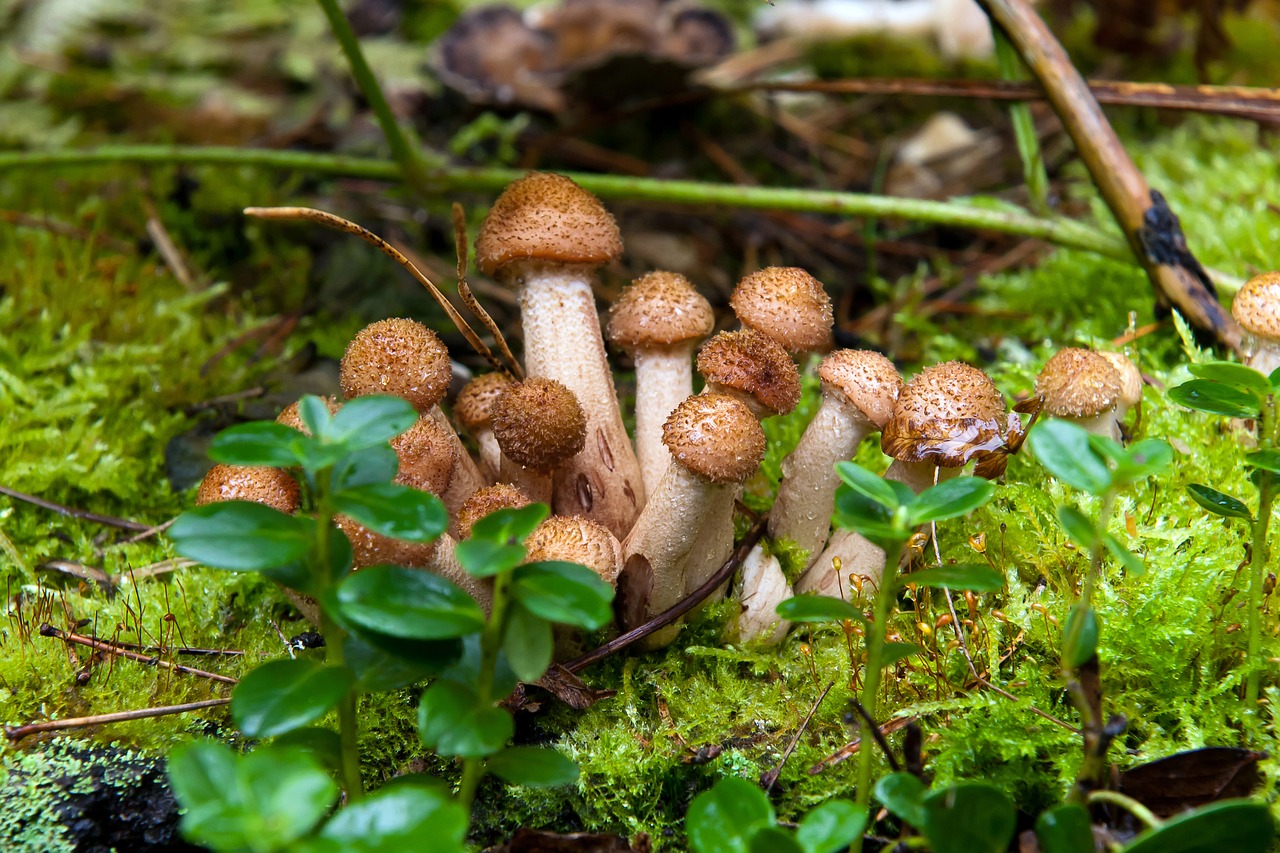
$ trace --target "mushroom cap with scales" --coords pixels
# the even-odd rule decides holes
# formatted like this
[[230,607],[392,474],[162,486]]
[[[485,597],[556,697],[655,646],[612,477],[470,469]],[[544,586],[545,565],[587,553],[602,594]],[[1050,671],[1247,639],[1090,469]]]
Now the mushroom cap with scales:
[[1120,375],[1110,361],[1101,354],[1088,349],[1069,347],[1060,350],[1046,362],[1036,380],[1035,391],[1044,398],[1044,413],[1052,416],[1070,418],[1090,418],[1114,409],[1124,388]]
[[874,351],[843,349],[832,353],[821,362],[818,373],[824,387],[838,391],[870,422],[881,430],[891,416],[903,383],[897,370],[888,358]]
[[1244,330],[1258,337],[1273,341],[1280,341],[1280,272],[1268,272],[1253,277],[1246,281],[1233,299],[1231,310],[1234,318]]
[[801,391],[798,369],[785,350],[769,336],[749,328],[735,332],[723,332],[710,339],[698,353],[696,368],[713,390],[727,389],[744,395],[765,411],[761,416],[790,413],[799,402]]
[[691,396],[677,407],[664,425],[663,438],[674,460],[701,479],[720,484],[738,484],[746,481],[758,468],[765,452],[765,437],[758,421],[743,402],[730,395],[711,393]]
[[596,197],[568,178],[551,173],[533,172],[509,185],[495,202],[483,224],[476,241],[476,259],[481,271],[492,275],[511,263],[521,261],[540,261],[570,265],[601,266],[621,254],[622,244],[617,223]]
[[829,350],[832,345],[833,310],[830,299],[819,281],[803,269],[791,267],[767,267],[745,277],[740,281],[731,295],[730,304],[741,324],[767,334],[791,353]]
[[672,345],[706,336],[713,330],[714,314],[708,301],[696,291],[688,279],[675,272],[655,271],[642,276],[625,289],[610,310],[606,333],[609,340],[617,347],[630,351],[640,348]]
[[492,427],[503,453],[511,460],[523,467],[542,472],[553,470],[581,451],[586,440],[586,419],[575,395],[561,383],[550,379],[533,377],[511,385],[495,402],[492,413]]
[[421,413],[425,413],[440,402],[448,391],[452,378],[452,367],[447,348],[437,334],[419,322],[410,319],[394,318],[375,322],[358,332],[348,345],[340,364],[340,381],[344,394],[349,398],[375,394],[387,394],[401,397],[409,402]]
[[1004,399],[989,377],[982,371],[960,362],[948,362],[925,368],[901,390],[891,418],[883,428],[881,442],[883,451],[895,459],[906,463],[927,462],[942,467],[961,467],[977,454],[996,450],[1004,446],[1006,423]]

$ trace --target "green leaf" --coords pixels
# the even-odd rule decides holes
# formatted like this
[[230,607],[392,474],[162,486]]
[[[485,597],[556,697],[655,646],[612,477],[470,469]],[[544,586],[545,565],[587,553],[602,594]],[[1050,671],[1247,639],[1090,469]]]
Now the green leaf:
[[232,717],[240,731],[249,738],[273,737],[304,726],[318,719],[337,704],[353,686],[354,676],[348,669],[326,666],[314,660],[301,659],[270,661],[249,672],[233,690],[231,707]]
[[314,395],[304,395],[298,402],[298,414],[299,418],[309,431],[312,437],[324,436],[328,433],[332,415],[327,404],[321,397]]
[[608,624],[613,618],[611,606],[614,590],[591,569],[577,564],[559,561],[547,561],[525,564],[514,571],[511,589],[512,596],[533,613],[549,621],[594,630]]
[[1250,367],[1230,362],[1195,363],[1188,365],[1188,371],[1197,378],[1223,384],[1264,398],[1271,393],[1272,385],[1262,373]]
[[777,614],[785,619],[795,622],[824,622],[852,620],[864,624],[868,624],[865,615],[853,605],[843,600],[826,595],[804,594],[786,599],[778,604],[775,609]]
[[838,528],[853,530],[874,543],[883,546],[892,543],[901,543],[910,538],[912,529],[906,526],[904,517],[899,524],[892,511],[883,505],[846,486],[841,486],[836,493],[834,521]]
[[922,802],[926,820],[920,828],[928,839],[935,853],[1002,853],[1007,849],[1016,828],[1016,806],[1005,793],[993,786],[981,783],[966,783],[948,787],[928,794]]
[[354,689],[362,693],[383,692],[409,686],[423,681],[439,672],[441,667],[438,663],[429,659],[409,659],[389,653],[366,641],[365,637],[349,633],[343,643],[344,663],[355,675]]
[[1148,830],[1123,849],[1125,853],[1220,853],[1227,850],[1233,853],[1262,853],[1271,849],[1276,837],[1275,825],[1267,805],[1262,802],[1246,800],[1222,800],[1170,819],[1160,828]]
[[774,810],[768,799],[759,787],[744,779],[731,777],[720,780],[712,789],[699,794],[691,803],[686,818],[686,826],[690,848],[697,853],[748,853],[752,836],[759,830],[776,824]]
[[398,785],[384,788],[340,809],[322,828],[319,837],[337,842],[342,853],[382,853],[386,851],[430,850],[434,853],[465,850],[464,841],[468,820],[465,808],[442,791],[416,785]]
[[1089,814],[1083,806],[1071,804],[1063,804],[1043,812],[1036,821],[1035,832],[1042,853],[1094,853],[1095,846]]
[[215,568],[239,571],[259,571],[287,565],[305,556],[314,538],[314,521],[308,518],[290,516],[266,505],[242,501],[227,501],[196,507],[181,514],[170,527],[168,533],[180,555]]
[[523,545],[502,544],[482,539],[469,538],[457,544],[455,551],[456,558],[465,571],[472,576],[480,578],[493,576],[513,569],[525,560],[526,552]]
[[388,483],[394,479],[399,469],[399,458],[390,445],[385,443],[368,447],[345,454],[334,465],[331,476],[330,487],[333,493],[366,485]]
[[1004,588],[1004,577],[989,566],[981,564],[958,564],[938,567],[899,576],[899,583],[980,592],[998,591]]
[[756,830],[749,839],[748,846],[749,853],[804,853],[803,849],[791,834],[783,828],[776,826],[766,826]]
[[1111,485],[1112,479],[1110,471],[1105,463],[1092,448],[1089,439],[1089,433],[1079,426],[1064,420],[1053,419],[1039,422],[1031,431],[1026,441],[1041,464],[1057,479],[1077,489],[1101,496]]
[[335,601],[338,610],[344,618],[367,630],[405,639],[430,640],[453,638],[483,630],[486,618],[477,603],[465,592],[447,580],[427,571],[389,566],[374,566],[352,574],[338,586]]
[[347,401],[333,417],[325,433],[315,433],[325,442],[343,447],[348,452],[386,442],[411,428],[418,420],[419,414],[407,401],[398,397],[383,395],[369,395]]
[[1275,473],[1280,473],[1280,451],[1272,450],[1261,450],[1248,453],[1245,458],[1247,464],[1268,471]]
[[937,484],[923,491],[908,504],[909,525],[913,527],[963,516],[985,504],[994,494],[995,485],[988,480],[976,477],[960,476]]
[[425,691],[420,700],[418,721],[419,735],[424,745],[442,755],[469,758],[480,758],[499,752],[514,733],[513,720],[508,712],[489,703],[482,703],[472,687],[450,679],[440,679]]
[[1127,482],[1134,482],[1163,472],[1173,462],[1173,448],[1165,441],[1157,439],[1144,439],[1129,446],[1124,452],[1124,461],[1119,465],[1115,474],[1115,479]]
[[297,466],[301,460],[295,447],[308,440],[294,428],[268,421],[259,421],[233,426],[218,433],[209,447],[208,455],[213,461],[231,465],[250,466],[285,467]]
[[1169,398],[1176,403],[1191,409],[1212,414],[1243,418],[1256,418],[1262,409],[1263,401],[1257,394],[1234,387],[1207,380],[1195,379],[1170,389]]
[[835,799],[822,804],[808,813],[801,822],[796,831],[796,839],[806,853],[832,853],[849,847],[863,836],[868,820],[867,810],[845,799]]
[[1142,576],[1146,571],[1146,566],[1143,560],[1123,545],[1111,533],[1103,532],[1101,535],[1102,541],[1107,550],[1122,564],[1127,572],[1135,576]]
[[331,499],[334,507],[338,512],[345,514],[379,534],[397,539],[422,543],[434,541],[448,527],[448,514],[439,498],[426,492],[393,483],[385,482],[353,487],[333,494]]
[[1270,373],[1268,377],[1268,382],[1272,390],[1280,390],[1280,368],[1277,368]]
[[1057,515],[1059,523],[1069,540],[1083,550],[1086,554],[1090,553],[1098,539],[1099,533],[1092,520],[1074,507],[1064,505],[1057,508]]
[[551,663],[553,651],[553,628],[548,621],[532,613],[518,602],[513,602],[507,618],[503,647],[512,668],[519,679],[526,683],[532,683],[544,674]]
[[885,479],[852,462],[845,461],[836,463],[836,469],[841,481],[851,489],[890,511],[896,509],[902,502],[900,492],[892,486],[892,482]]
[[482,518],[471,527],[471,538],[498,544],[523,543],[527,537],[551,512],[546,504],[536,503],[522,507],[500,509]]
[[243,757],[218,743],[203,741],[177,746],[170,754],[168,764],[170,784],[184,812],[181,827],[185,838],[216,850],[276,851],[304,836],[324,817],[338,796],[338,787],[313,756],[294,748],[263,747]]
[[1252,522],[1252,514],[1248,507],[1242,502],[1231,496],[1201,484],[1189,484],[1187,489],[1194,501],[1204,508],[1215,514],[1223,517],[1243,519]]
[[886,668],[906,658],[924,651],[922,647],[915,644],[890,641],[886,641],[882,647],[880,666]]
[[541,788],[562,786],[576,783],[579,776],[577,765],[563,754],[553,749],[521,746],[507,748],[487,761],[486,769],[511,784]]
[[923,802],[927,789],[923,782],[914,775],[904,772],[898,772],[883,776],[874,785],[874,796],[890,812],[908,824],[917,828],[923,827],[926,817]]
[[1076,668],[1087,662],[1096,652],[1099,630],[1096,612],[1091,608],[1086,608],[1078,603],[1070,609],[1064,634],[1063,649],[1063,661],[1066,666]]
[[308,726],[293,730],[274,739],[272,743],[272,748],[289,748],[301,750],[314,757],[325,769],[335,773],[339,772],[342,764],[342,747],[340,735],[335,731],[317,726]]
[[[261,574],[283,585],[311,595],[318,595],[334,581],[341,579],[350,570],[353,560],[352,545],[343,532],[334,525],[330,525],[328,533],[329,544],[328,555],[330,564],[327,576],[316,576],[314,545],[303,557],[281,566],[261,570]],[[314,523],[308,517],[307,522]]]

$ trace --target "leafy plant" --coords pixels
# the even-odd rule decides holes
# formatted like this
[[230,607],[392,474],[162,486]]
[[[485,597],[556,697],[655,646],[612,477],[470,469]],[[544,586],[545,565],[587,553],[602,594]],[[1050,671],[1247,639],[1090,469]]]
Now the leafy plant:
[[867,808],[843,799],[830,800],[810,812],[793,832],[779,825],[772,805],[759,787],[741,778],[731,777],[722,780],[693,800],[687,815],[687,831],[690,847],[697,853],[753,853],[767,851],[782,853],[830,853],[847,848],[862,836],[868,820]]
[[[399,462],[388,441],[417,421],[418,413],[403,399],[374,396],[349,401],[333,416],[318,397],[303,397],[298,412],[310,435],[275,423],[249,423],[220,433],[209,451],[214,460],[233,465],[286,467],[301,472],[308,512],[294,516],[260,504],[232,501],[202,506],[181,515],[169,530],[179,553],[217,568],[259,572],[317,600],[326,660],[278,660],[262,665],[245,676],[233,692],[231,714],[243,735],[278,740],[243,756],[208,741],[174,750],[169,765],[173,787],[187,812],[182,827],[188,837],[220,851],[392,849],[398,839],[432,837],[440,850],[461,850],[475,789],[486,771],[516,785],[543,786],[570,784],[578,778],[575,764],[551,749],[506,746],[515,729],[509,712],[496,704],[517,682],[539,679],[552,662],[552,622],[594,630],[609,620],[612,589],[587,567],[557,562],[526,563],[523,541],[549,513],[543,504],[495,513],[475,523],[470,539],[456,546],[457,561],[473,577],[491,579],[494,594],[489,614],[456,584],[426,571],[387,565],[352,571],[352,546],[334,523],[336,513],[346,514],[379,535],[420,543],[437,540],[448,522],[444,508],[435,496],[393,483]],[[463,779],[456,799],[435,780],[411,777],[365,798],[356,745],[356,704],[360,694],[403,687],[438,675],[421,696],[418,718],[419,739],[439,755],[464,759]],[[311,726],[336,708],[339,733]],[[330,775],[339,777],[347,806],[328,817],[339,792]]]
[[1253,509],[1237,498],[1202,484],[1189,484],[1188,491],[1195,502],[1210,512],[1228,519],[1239,519],[1248,523],[1251,531],[1249,608],[1248,613],[1248,648],[1246,660],[1245,699],[1248,709],[1256,708],[1260,692],[1263,598],[1269,552],[1268,534],[1280,471],[1280,423],[1277,414],[1276,392],[1280,387],[1280,370],[1272,372],[1269,377],[1249,367],[1227,362],[1210,362],[1188,366],[1196,378],[1175,387],[1168,394],[1173,401],[1198,411],[1251,421],[1257,449],[1245,456],[1245,463],[1252,468],[1251,479],[1258,492]]

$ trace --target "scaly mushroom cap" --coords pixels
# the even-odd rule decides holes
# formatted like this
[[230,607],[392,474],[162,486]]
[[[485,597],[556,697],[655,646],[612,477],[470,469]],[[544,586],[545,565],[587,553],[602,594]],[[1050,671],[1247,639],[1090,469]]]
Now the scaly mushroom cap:
[[608,262],[621,253],[622,243],[617,223],[596,197],[568,178],[556,174],[534,172],[510,184],[495,202],[483,224],[476,241],[477,265],[487,274],[492,274],[508,264],[522,260],[548,261],[553,263],[598,266]]
[[706,393],[690,396],[675,409],[663,426],[663,441],[675,460],[697,476],[721,484],[744,483],[758,468],[765,452],[765,437],[758,421],[745,404],[735,397],[725,394]]
[[501,509],[525,507],[532,503],[529,497],[519,489],[509,484],[497,484],[479,489],[464,501],[457,511],[457,521],[460,538],[469,538],[473,525],[480,519]]
[[497,399],[515,383],[506,373],[492,372],[476,377],[466,384],[458,395],[452,411],[465,430],[472,434],[491,425],[493,406]]
[[723,332],[710,339],[699,352],[695,366],[708,384],[736,391],[749,396],[770,415],[787,413],[793,410],[799,401],[801,392],[798,369],[786,351],[769,336],[751,329],[735,332]]
[[[276,419],[276,423],[290,427],[297,430],[307,436],[312,435],[299,416],[298,402],[294,401],[282,410]],[[322,398],[330,415],[335,415],[342,405],[334,398],[326,396]]]
[[791,353],[829,350],[832,344],[833,308],[821,282],[800,268],[768,267],[747,276],[739,282],[730,299],[730,305],[743,325],[756,329],[770,336]]
[[300,490],[297,481],[285,470],[272,467],[238,466],[215,464],[201,481],[196,498],[196,506],[225,501],[241,500],[263,504],[288,514],[296,513],[300,504]]
[[819,366],[818,374],[824,384],[844,394],[852,405],[880,430],[890,417],[903,384],[900,375],[891,361],[879,353],[863,350],[841,349],[827,356]]
[[1035,393],[1044,397],[1044,413],[1051,416],[1071,418],[1090,418],[1114,408],[1123,389],[1120,376],[1110,362],[1100,354],[1091,350],[1071,347],[1063,349],[1047,360],[1035,383]]
[[421,323],[409,319],[395,318],[375,322],[358,332],[347,347],[340,365],[340,383],[347,398],[378,394],[388,394],[404,398],[423,414],[443,399],[450,385],[452,370],[447,348],[436,334]]
[[714,315],[709,302],[697,292],[685,277],[674,272],[654,271],[643,276],[624,289],[610,311],[606,334],[612,344],[626,350],[679,343],[709,335],[714,325]]
[[1231,310],[1234,318],[1244,330],[1259,337],[1272,341],[1280,340],[1280,272],[1268,272],[1249,278],[1234,297]]
[[1122,353],[1112,352],[1099,352],[1101,356],[1107,360],[1116,371],[1121,381],[1121,391],[1119,397],[1119,404],[1127,407],[1132,407],[1138,404],[1142,398],[1143,383],[1142,374],[1130,359]]
[[495,401],[492,412],[492,425],[495,437],[504,455],[523,467],[543,472],[551,472],[583,449],[586,436],[586,418],[576,397],[566,386],[554,380],[542,378],[529,378],[512,385]]
[[424,567],[429,564],[437,546],[437,542],[423,543],[414,543],[383,536],[346,516],[339,515],[334,518],[334,522],[351,543],[353,554],[353,568],[360,569],[376,565],[389,565],[416,568]]
[[527,559],[532,562],[552,560],[576,563],[589,567],[608,583],[614,584],[623,564],[622,548],[617,538],[605,527],[588,519],[576,516],[552,516],[543,521],[525,541]]
[[458,461],[458,447],[453,436],[442,425],[429,415],[421,416],[410,429],[389,441],[399,459],[399,470],[394,482],[439,496],[445,493],[453,477]]
[[987,453],[1003,447],[1006,423],[1004,400],[992,381],[980,370],[959,362],[949,362],[925,368],[900,391],[892,416],[883,428],[881,441],[883,453],[903,462],[927,462],[942,467],[961,467],[976,454]]

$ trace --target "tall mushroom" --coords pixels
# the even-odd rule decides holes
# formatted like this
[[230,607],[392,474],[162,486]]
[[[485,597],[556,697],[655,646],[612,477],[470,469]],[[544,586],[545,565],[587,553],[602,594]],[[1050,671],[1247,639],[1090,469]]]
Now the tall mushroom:
[[531,377],[507,388],[494,404],[492,414],[494,435],[501,449],[500,479],[518,486],[535,501],[550,503],[552,498],[552,474],[582,450],[586,437],[586,422],[583,411],[573,393],[561,383],[550,379]]
[[567,178],[549,173],[533,173],[509,185],[494,204],[479,233],[476,244],[477,263],[485,273],[495,275],[518,288],[524,334],[524,355],[528,376],[555,379],[575,393],[587,419],[586,447],[563,467],[556,479],[553,506],[557,514],[581,515],[600,522],[620,538],[626,535],[644,503],[643,479],[621,417],[592,292],[594,269],[616,257],[622,250],[617,224],[596,198]]
[[1101,354],[1088,349],[1069,347],[1060,350],[1046,361],[1036,380],[1034,392],[1043,399],[1042,414],[1075,423],[1092,434],[1109,437],[1116,440],[1121,438],[1117,408],[1123,387],[1121,377],[1111,362]]
[[693,287],[685,277],[673,272],[655,271],[642,276],[625,289],[610,310],[606,333],[611,344],[633,355],[636,376],[635,423],[636,451],[647,495],[655,488],[670,461],[670,456],[662,442],[662,425],[677,405],[692,393],[692,352],[696,343],[711,332],[714,322],[711,306]]
[[504,373],[492,372],[476,377],[466,384],[459,394],[454,406],[454,413],[460,423],[476,442],[481,473],[490,482],[495,482],[499,474],[501,453],[492,429],[492,406],[497,399],[514,381]]
[[1268,272],[1250,278],[1235,295],[1232,304],[1232,315],[1247,334],[1245,344],[1246,356],[1245,363],[1267,376],[1280,367],[1280,272]]

